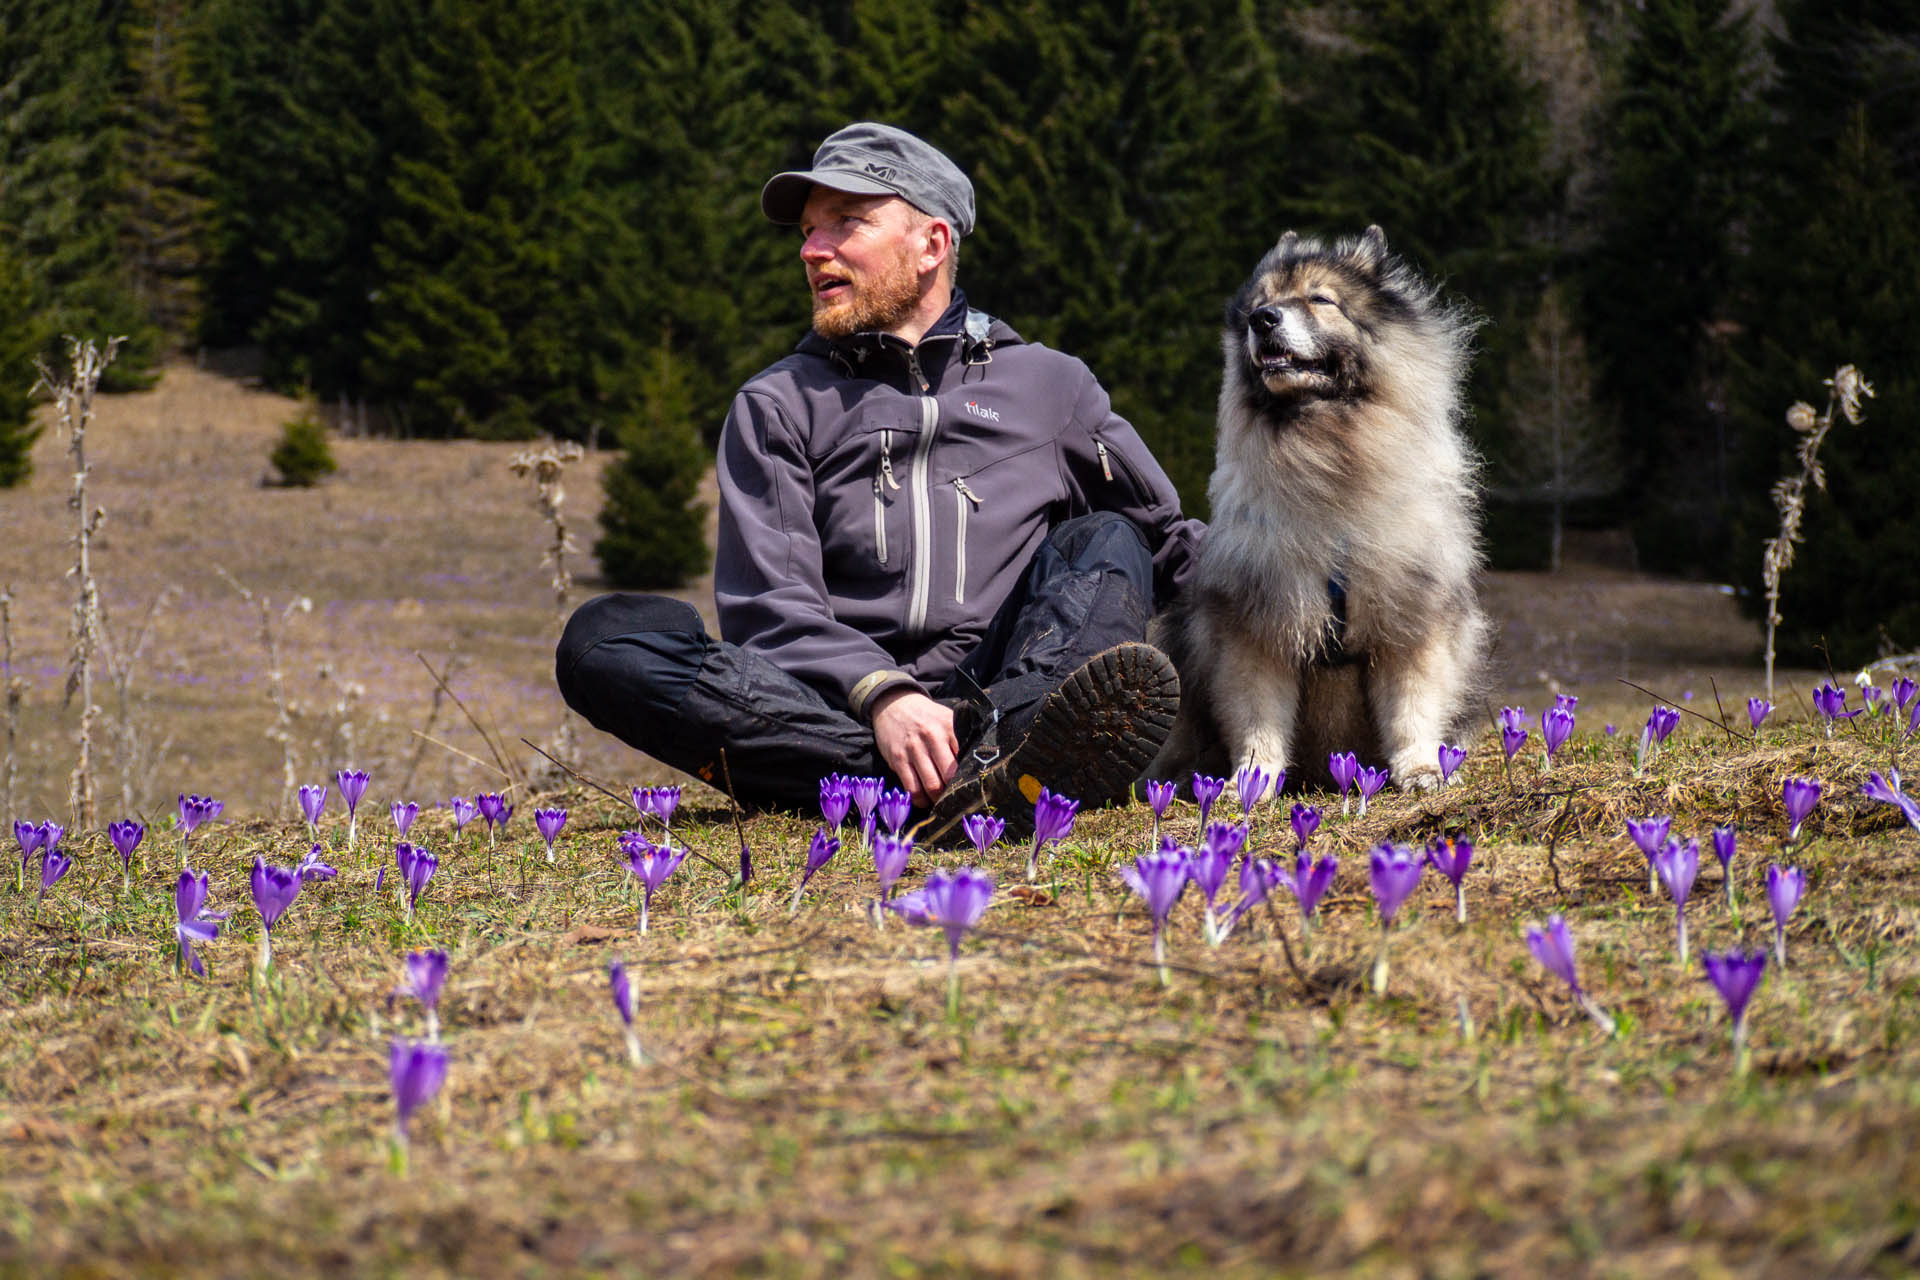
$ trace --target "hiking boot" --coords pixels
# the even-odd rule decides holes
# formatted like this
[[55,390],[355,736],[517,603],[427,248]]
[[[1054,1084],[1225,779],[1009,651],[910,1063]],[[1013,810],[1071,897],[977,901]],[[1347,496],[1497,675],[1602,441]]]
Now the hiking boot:
[[1033,807],[1043,787],[1094,808],[1128,797],[1135,781],[1154,758],[1172,728],[1179,703],[1179,680],[1170,658],[1147,643],[1129,642],[1105,650],[1088,659],[1043,700],[1024,732],[1014,731],[1012,741],[1001,740],[1004,724],[990,724],[962,754],[959,768],[916,835],[929,845],[957,834],[964,816],[987,809],[1007,821],[1010,834],[1031,832]]

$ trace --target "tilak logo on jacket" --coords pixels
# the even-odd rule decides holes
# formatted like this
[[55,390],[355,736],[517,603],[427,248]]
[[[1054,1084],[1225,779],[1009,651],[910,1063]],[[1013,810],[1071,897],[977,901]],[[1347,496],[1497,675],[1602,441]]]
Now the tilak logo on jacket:
[[976,401],[969,400],[964,407],[968,413],[983,420],[997,422],[1001,419],[997,410],[983,407]]

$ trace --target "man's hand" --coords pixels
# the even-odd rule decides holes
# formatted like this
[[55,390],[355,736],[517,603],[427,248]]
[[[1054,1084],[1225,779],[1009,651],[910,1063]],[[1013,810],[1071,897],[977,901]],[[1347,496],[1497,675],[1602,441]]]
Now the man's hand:
[[952,711],[916,689],[908,688],[883,693],[872,711],[872,721],[879,753],[896,775],[908,788],[915,803],[923,807],[931,804],[955,773],[959,748]]

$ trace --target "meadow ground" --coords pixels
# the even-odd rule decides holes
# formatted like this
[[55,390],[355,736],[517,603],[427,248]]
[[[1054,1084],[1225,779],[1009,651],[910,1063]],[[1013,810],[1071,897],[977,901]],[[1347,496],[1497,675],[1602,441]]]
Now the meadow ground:
[[[498,848],[430,808],[414,834],[443,859],[410,925],[395,893],[388,801],[470,791],[496,775],[437,746],[413,763],[432,688],[412,653],[463,655],[453,688],[506,738],[546,739],[560,719],[545,673],[554,623],[529,486],[505,473],[509,446],[340,441],[343,477],[311,494],[257,487],[283,400],[180,369],[157,392],[107,402],[90,443],[112,538],[99,572],[121,615],[175,583],[136,688],[149,755],[124,798],[108,753],[103,810],[155,818],[127,886],[103,834],[69,836],[75,869],[46,895],[0,891],[0,1271],[9,1274],[1167,1274],[1895,1275],[1920,1261],[1920,1063],[1914,831],[1858,788],[1902,758],[1889,721],[1851,722],[1829,739],[1790,694],[1757,738],[1743,732],[1754,634],[1711,589],[1599,572],[1494,577],[1516,699],[1580,693],[1580,731],[1546,775],[1536,738],[1508,770],[1490,737],[1477,743],[1456,786],[1341,817],[1335,799],[1313,845],[1343,863],[1308,950],[1287,894],[1216,949],[1202,943],[1193,892],[1175,909],[1166,987],[1150,965],[1148,919],[1112,871],[1146,839],[1144,807],[1085,815],[1028,892],[1013,846],[984,857],[1001,890],[962,954],[954,1015],[939,932],[871,921],[872,865],[850,846],[816,878],[797,916],[786,905],[814,823],[776,814],[745,822],[759,873],[744,896],[731,886],[738,845],[722,796],[693,788],[674,826],[696,855],[662,888],[645,938],[614,846],[634,810],[589,790],[546,795],[572,812],[549,866],[523,796]],[[274,968],[258,973],[246,871],[256,853],[288,865],[307,850],[305,828],[273,816],[281,749],[268,741],[257,628],[214,565],[256,590],[316,603],[289,627],[288,680],[324,662],[368,690],[348,716],[311,712],[295,737],[303,779],[341,764],[343,718],[376,777],[350,853],[336,795],[321,831],[341,877],[305,887],[278,931]],[[1,495],[20,667],[30,678],[19,814],[55,816],[71,739],[56,702],[65,605],[58,445],[43,439],[33,487]],[[415,1118],[411,1172],[390,1169],[389,1040],[420,1034],[416,1008],[388,1001],[406,951],[434,944],[452,956],[440,1017],[452,1067],[444,1091]],[[1810,887],[1752,1008],[1752,1070],[1734,1074],[1726,1018],[1698,966],[1698,950],[1771,939],[1762,879],[1773,859],[1805,868]],[[1366,984],[1379,933],[1364,872],[1370,846],[1445,834],[1475,841],[1465,926],[1453,922],[1451,888],[1430,872],[1393,933],[1387,994]],[[1660,812],[1685,836],[1735,825],[1737,915],[1710,854],[1687,910],[1696,960],[1677,963],[1672,905],[1650,890],[1625,819]],[[203,982],[174,972],[172,887],[181,851],[164,802],[186,789],[230,796],[226,819],[190,837],[215,910],[233,910]],[[1621,1027],[1606,1038],[1530,958],[1520,931],[1559,910],[1572,926],[1587,987]],[[1735,728],[1690,716],[1655,764],[1635,776],[1630,745],[1649,703],[1619,673],[1713,718],[1717,683]],[[610,955],[631,966],[647,1064],[629,1065],[606,989]],[[1819,778],[1826,794],[1791,846],[1779,794],[1787,776]],[[587,771],[621,784],[647,780],[615,746],[587,741]],[[1255,849],[1291,854],[1284,813],[1269,804],[1255,814]],[[445,707],[431,734],[485,760],[479,734]],[[958,854],[919,854],[902,889]],[[1169,829],[1192,839],[1198,813],[1182,799]],[[595,505],[583,472],[572,507]]]

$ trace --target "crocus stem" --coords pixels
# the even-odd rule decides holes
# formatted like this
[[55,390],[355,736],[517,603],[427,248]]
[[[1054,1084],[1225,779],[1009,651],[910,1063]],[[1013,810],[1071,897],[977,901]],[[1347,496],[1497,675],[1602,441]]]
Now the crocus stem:
[[1037,836],[1031,849],[1026,874],[1027,879],[1030,884],[1037,880],[1038,862],[1040,850],[1040,842]]
[[1456,884],[1456,919],[1458,923],[1463,924],[1467,923],[1467,911],[1463,884]]
[[1163,932],[1161,926],[1156,925],[1153,937],[1153,951],[1160,982],[1163,987],[1170,986],[1170,981],[1165,962],[1165,952]]
[[790,905],[790,915],[797,914],[800,907],[806,884],[804,879],[796,887]]
[[1729,867],[1724,877],[1725,891],[1728,909],[1736,924],[1738,923],[1739,911],[1735,894],[1734,881]]
[[1677,943],[1680,963],[1683,968],[1686,964],[1688,956],[1688,943],[1686,921],[1684,914],[1684,907],[1680,907],[1676,909],[1677,927]]
[[271,931],[263,927],[257,957],[257,967],[260,972],[264,973],[270,969],[272,962]]
[[643,893],[639,917],[639,934],[645,937],[648,931],[648,917],[649,913],[647,896]]
[[1747,1043],[1745,1014],[1735,1020],[1733,1026],[1734,1072],[1736,1076],[1743,1076],[1747,1073],[1749,1062]]
[[959,1018],[959,983],[957,965],[957,958],[950,958],[947,989],[947,1017],[950,1022],[957,1022]]
[[644,1057],[637,1033],[630,1027],[626,1027],[625,1032],[626,1044],[630,1063],[636,1067],[644,1065]]
[[1614,1019],[1608,1014],[1589,996],[1582,992],[1577,995],[1577,1001],[1582,1009],[1600,1028],[1607,1036],[1611,1037],[1617,1034],[1617,1025]]
[[1649,894],[1658,894],[1660,886],[1657,866],[1649,858]]
[[1304,912],[1301,917],[1302,923],[1302,959],[1310,957],[1313,939],[1313,926],[1311,916]]
[[431,1007],[426,1011],[427,1035],[429,1042],[438,1043],[440,1039],[437,1009]]
[[390,1144],[389,1157],[389,1168],[396,1175],[403,1176],[407,1175],[409,1164],[409,1147],[404,1130],[397,1126]]
[[550,843],[547,848],[547,862],[551,865],[556,865],[556,859],[553,847]]
[[1775,959],[1778,966],[1784,968],[1786,964],[1786,956],[1784,938],[1784,929],[1783,925],[1776,923],[1774,934],[1774,945]]
[[1349,796],[1344,791],[1342,794],[1342,817],[1349,816],[1351,800]]
[[1160,833],[1160,820],[1158,814],[1153,814],[1150,838],[1146,852],[1151,853],[1159,847]]
[[1210,946],[1218,946],[1222,939],[1213,905],[1209,904],[1204,908],[1203,927],[1203,933]]
[[1372,987],[1376,996],[1384,996],[1387,987],[1389,968],[1388,955],[1389,926],[1383,925],[1379,944],[1372,968]]
[[355,847],[357,828],[357,814],[350,812],[348,839],[348,850],[351,854]]

